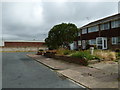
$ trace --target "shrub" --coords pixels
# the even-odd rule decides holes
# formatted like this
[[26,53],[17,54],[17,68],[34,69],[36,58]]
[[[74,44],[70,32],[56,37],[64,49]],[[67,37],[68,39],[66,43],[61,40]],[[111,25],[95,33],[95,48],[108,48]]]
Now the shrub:
[[114,52],[120,52],[120,49],[118,48],[114,50],[116,51]]
[[59,48],[58,50],[57,48],[56,54],[63,55],[63,51],[66,49],[62,48]]
[[56,54],[61,55],[68,55],[74,52],[75,52],[75,51],[62,48],[59,48],[56,52]]
[[118,57],[120,57],[120,52],[118,52]]
[[71,54],[70,53],[70,51],[68,50],[66,50],[62,53],[65,55]]
[[116,53],[112,51],[106,50],[95,50],[94,53],[94,55],[100,58],[100,59],[107,60],[116,60]]
[[92,55],[87,51],[79,51],[77,52],[72,54],[71,56],[74,57],[82,59],[91,60],[96,59],[100,59],[96,56]]
[[117,52],[117,62],[120,58],[120,52]]

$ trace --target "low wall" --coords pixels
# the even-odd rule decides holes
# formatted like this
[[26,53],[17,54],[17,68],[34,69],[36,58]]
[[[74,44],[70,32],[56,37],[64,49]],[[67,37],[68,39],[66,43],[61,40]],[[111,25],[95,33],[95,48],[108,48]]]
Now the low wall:
[[62,60],[67,62],[74,63],[87,66],[88,64],[88,60],[77,58],[66,56],[61,56],[50,53],[45,53],[44,56],[49,58],[53,58],[58,60]]
[[54,58],[57,59],[63,60],[71,63],[77,63],[75,64],[86,65],[84,66],[88,65],[88,61],[84,59],[74,58],[75,57],[63,56],[56,56],[56,54]]
[[13,52],[26,51],[35,51],[36,52],[40,49],[46,49],[46,47],[38,47],[40,48],[36,47],[38,48],[34,47],[0,47],[0,52],[10,52],[8,51]]

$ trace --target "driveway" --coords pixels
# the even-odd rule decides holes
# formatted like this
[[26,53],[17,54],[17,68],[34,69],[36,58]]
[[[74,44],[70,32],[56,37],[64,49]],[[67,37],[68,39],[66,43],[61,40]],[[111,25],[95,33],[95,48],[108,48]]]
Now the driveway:
[[14,53],[3,53],[2,58],[2,62],[3,60],[2,65],[3,66],[2,68],[3,72],[2,70],[2,84],[3,88],[82,88],[82,87],[76,84],[61,76],[60,76],[55,72],[43,65],[26,56],[27,53],[28,55],[28,52],[16,52]]

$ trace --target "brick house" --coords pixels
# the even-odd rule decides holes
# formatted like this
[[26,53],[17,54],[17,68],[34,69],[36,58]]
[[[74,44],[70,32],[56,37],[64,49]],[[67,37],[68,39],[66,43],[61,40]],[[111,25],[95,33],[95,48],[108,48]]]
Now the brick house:
[[120,14],[116,14],[111,16],[95,21],[90,23],[86,25],[79,28],[78,37],[76,43],[78,44],[75,44],[77,48],[78,47],[82,47],[80,48],[85,49],[87,45],[87,44],[96,46],[99,49],[114,49],[114,50],[118,48],[120,49]]

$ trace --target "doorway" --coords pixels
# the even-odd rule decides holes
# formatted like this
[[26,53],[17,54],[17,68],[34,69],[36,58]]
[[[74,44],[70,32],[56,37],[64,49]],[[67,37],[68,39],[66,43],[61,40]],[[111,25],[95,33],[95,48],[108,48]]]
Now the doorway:
[[97,37],[96,40],[96,44],[98,49],[107,49],[107,38],[105,37]]

